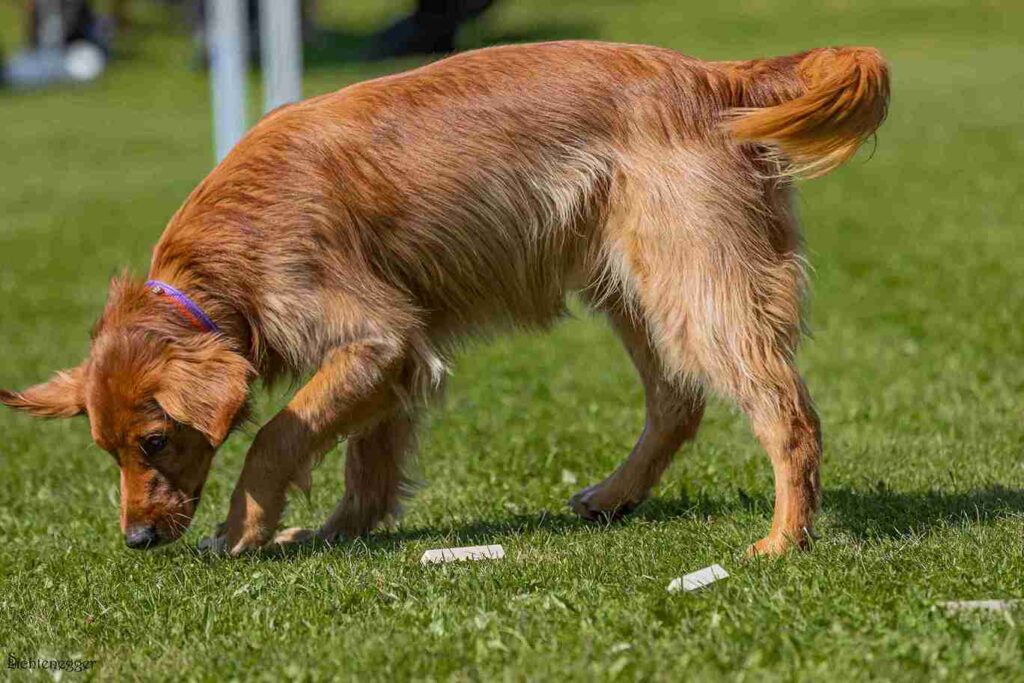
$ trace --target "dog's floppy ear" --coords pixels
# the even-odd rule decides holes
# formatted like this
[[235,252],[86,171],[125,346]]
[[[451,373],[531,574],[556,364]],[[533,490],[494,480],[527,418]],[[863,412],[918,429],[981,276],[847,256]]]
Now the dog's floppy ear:
[[165,412],[176,421],[191,426],[204,434],[212,446],[217,447],[224,441],[242,413],[247,400],[249,382],[255,373],[251,364],[239,354],[229,350],[211,335],[202,335],[207,338],[193,344],[177,346],[170,351],[160,376],[160,386],[154,397]]
[[76,416],[85,412],[84,388],[86,362],[74,368],[59,372],[49,381],[31,387],[21,392],[15,392],[0,390],[0,403],[36,416],[46,418],[64,418]]

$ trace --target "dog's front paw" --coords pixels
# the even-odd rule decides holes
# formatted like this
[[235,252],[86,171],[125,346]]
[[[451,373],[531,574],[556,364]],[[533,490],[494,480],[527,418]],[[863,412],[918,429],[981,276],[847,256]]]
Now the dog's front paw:
[[297,527],[292,527],[279,532],[273,539],[273,545],[277,547],[284,548],[306,544],[316,539],[317,534],[315,530]]
[[569,506],[572,511],[584,520],[594,522],[606,522],[616,520],[630,513],[642,502],[643,498],[639,498],[635,500],[625,496],[619,496],[610,491],[606,481],[584,489],[573,496],[569,502]]
[[232,541],[232,536],[229,532],[227,544],[229,548],[228,552],[232,557],[236,557],[246,553],[255,552],[263,548],[268,544],[270,535],[265,533],[243,533],[238,540]]
[[197,550],[202,553],[217,555],[226,555],[228,551],[228,541],[226,533],[219,527],[217,531],[214,535],[201,539],[197,545]]
[[233,536],[228,529],[227,523],[222,523],[217,526],[214,535],[203,539],[198,543],[197,548],[200,552],[217,555],[228,555],[234,557],[247,552],[259,550],[266,544],[267,538],[262,534],[240,534],[238,539],[234,541]]

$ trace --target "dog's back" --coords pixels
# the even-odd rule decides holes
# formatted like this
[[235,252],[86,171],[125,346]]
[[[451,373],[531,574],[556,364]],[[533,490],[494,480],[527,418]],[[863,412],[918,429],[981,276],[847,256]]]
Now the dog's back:
[[[234,219],[215,225],[206,219],[211,202],[243,215],[266,265],[280,259],[280,277],[293,279],[283,290],[331,288],[373,292],[393,307],[398,299],[431,328],[453,330],[503,320],[542,325],[560,311],[567,288],[624,289],[621,255],[609,255],[609,243],[622,237],[601,232],[611,215],[624,213],[623,201],[640,177],[650,191],[702,193],[692,182],[725,186],[738,197],[763,194],[764,177],[792,170],[763,160],[765,147],[737,145],[737,139],[774,141],[786,153],[803,143],[792,163],[797,170],[814,169],[819,156],[828,164],[837,159],[834,145],[820,152],[804,141],[804,133],[786,129],[790,108],[807,91],[806,64],[840,59],[841,50],[756,62],[706,63],[660,48],[574,41],[487,49],[459,55],[407,73],[363,83],[278,110],[261,122],[198,189],[170,226],[154,263],[180,243],[215,242],[238,230]],[[266,311],[288,317],[296,302],[269,300],[275,287],[264,287]],[[842,151],[854,147],[881,119],[875,118],[842,138]],[[816,132],[832,119],[845,121],[845,112],[812,112]],[[844,65],[839,97],[860,84]],[[668,167],[691,163],[685,179]],[[733,110],[779,105],[734,117]],[[294,320],[280,324],[295,329],[312,324]],[[764,112],[778,113],[777,121],[765,122]]]

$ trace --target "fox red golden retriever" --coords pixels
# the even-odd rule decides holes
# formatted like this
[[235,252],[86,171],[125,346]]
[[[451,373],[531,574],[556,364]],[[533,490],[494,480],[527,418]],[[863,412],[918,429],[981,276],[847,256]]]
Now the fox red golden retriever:
[[478,50],[281,108],[266,116],[185,200],[154,248],[148,282],[116,277],[84,363],[22,392],[1,392],[0,402],[44,418],[87,414],[95,442],[115,457],[121,472],[121,527],[129,547],[150,547],[178,538],[190,523],[215,451],[244,416],[254,380],[312,375],[283,410],[257,432],[235,488],[226,522],[207,546],[234,554],[269,544],[302,541],[315,532],[291,529],[276,536],[289,484],[308,489],[312,466],[343,437],[348,438],[344,497],[315,536],[328,541],[367,533],[397,508],[404,487],[403,462],[414,447],[417,417],[444,380],[450,356],[461,338],[502,326],[545,326],[560,317],[570,291],[607,316],[628,350],[646,389],[647,425],[620,469],[572,498],[571,509],[588,520],[626,513],[649,495],[676,451],[699,428],[707,390],[735,399],[771,459],[776,479],[772,529],[749,552],[775,554],[807,544],[819,498],[820,425],[793,359],[801,328],[804,275],[799,232],[791,207],[793,178],[824,174],[847,160],[884,120],[888,99],[888,72],[880,53],[870,48],[828,48],[772,59],[707,63],[661,48],[593,42],[558,42]]

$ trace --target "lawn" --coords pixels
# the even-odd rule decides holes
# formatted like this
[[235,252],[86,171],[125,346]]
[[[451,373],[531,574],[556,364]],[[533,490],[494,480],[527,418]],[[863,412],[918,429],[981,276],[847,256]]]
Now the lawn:
[[[582,312],[546,335],[523,335],[475,345],[456,362],[446,404],[428,423],[416,472],[425,484],[396,528],[329,549],[229,561],[197,555],[194,544],[220,520],[252,432],[234,436],[218,457],[192,531],[181,543],[148,554],[128,551],[117,528],[118,478],[113,459],[92,445],[86,420],[46,423],[0,411],[0,656],[95,658],[97,679],[134,679],[774,680],[1024,680],[1024,611],[949,614],[937,605],[946,600],[1024,597],[1024,54],[1024,7],[1015,1],[873,0],[698,2],[581,0],[507,0],[464,36],[464,44],[579,36],[660,44],[708,59],[753,57],[833,44],[875,44],[891,59],[894,97],[875,149],[828,177],[803,183],[801,205],[813,271],[810,329],[800,360],[825,425],[824,505],[814,550],[778,561],[742,562],[742,549],[769,528],[772,487],[771,468],[740,414],[725,402],[712,403],[697,442],[682,452],[654,497],[623,523],[594,527],[576,521],[564,506],[571,493],[609,473],[626,454],[642,425],[642,394],[630,365],[603,322]],[[20,387],[81,359],[111,275],[127,264],[141,275],[167,218],[212,165],[208,85],[203,75],[189,70],[189,38],[157,30],[168,16],[153,4],[121,46],[114,70],[93,86],[0,96],[0,387]],[[331,2],[328,40],[310,53],[305,92],[313,95],[416,63],[337,61],[407,3]],[[308,526],[323,520],[341,493],[341,450],[317,469],[312,497],[294,497],[287,521]],[[428,547],[503,543],[504,561],[422,568],[417,559]],[[733,575],[700,593],[667,595],[669,580],[717,561]],[[261,419],[283,400],[279,395],[259,399]],[[11,4],[0,7],[0,24],[11,27]]]

